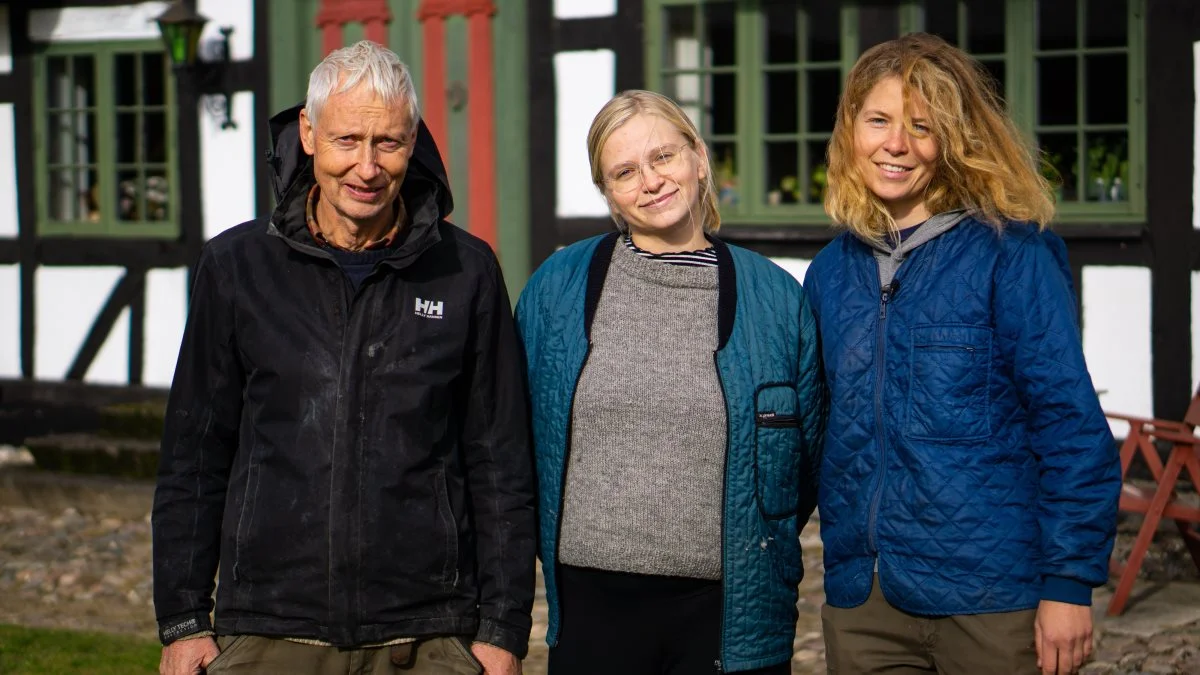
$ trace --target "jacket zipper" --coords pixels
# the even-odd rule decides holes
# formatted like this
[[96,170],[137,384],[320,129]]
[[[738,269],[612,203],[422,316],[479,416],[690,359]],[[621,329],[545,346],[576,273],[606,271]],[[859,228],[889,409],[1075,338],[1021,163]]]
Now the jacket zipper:
[[794,415],[782,415],[770,413],[758,413],[756,416],[756,422],[757,426],[765,428],[790,428],[799,426],[798,418]]
[[868,525],[868,549],[877,559],[878,553],[876,538],[877,514],[886,474],[886,453],[882,409],[882,397],[884,373],[885,333],[888,305],[892,289],[888,286],[881,289],[879,314],[877,320],[876,361],[876,374],[874,398],[876,433],[876,440],[879,451],[879,476],[870,506]]
[[724,673],[723,666],[725,652],[725,638],[726,618],[728,609],[725,605],[726,586],[724,576],[727,569],[726,548],[726,529],[725,518],[729,463],[728,458],[731,441],[731,424],[729,418],[729,403],[719,364],[719,351],[714,350],[713,358],[717,379],[725,406],[727,419],[726,426],[726,446],[723,457],[721,501],[721,544],[722,584],[722,610],[720,640],[718,658],[714,663],[717,673]]

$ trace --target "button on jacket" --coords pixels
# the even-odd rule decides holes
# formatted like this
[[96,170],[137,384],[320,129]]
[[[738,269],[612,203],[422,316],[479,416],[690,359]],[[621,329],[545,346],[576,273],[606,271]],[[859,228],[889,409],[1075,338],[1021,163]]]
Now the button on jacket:
[[425,635],[468,634],[522,656],[527,649],[534,582],[534,508],[523,372],[508,299],[495,256],[486,244],[442,219],[452,205],[441,161],[423,124],[401,192],[411,219],[405,238],[355,292],[342,270],[311,236],[305,224],[305,200],[313,181],[311,164],[298,154],[297,107],[273,119],[279,207],[272,216],[234,227],[207,242],[196,269],[189,318],[172,387],[153,514],[155,602],[163,642],[209,627],[214,572],[220,567],[215,632],[313,639],[347,647]]

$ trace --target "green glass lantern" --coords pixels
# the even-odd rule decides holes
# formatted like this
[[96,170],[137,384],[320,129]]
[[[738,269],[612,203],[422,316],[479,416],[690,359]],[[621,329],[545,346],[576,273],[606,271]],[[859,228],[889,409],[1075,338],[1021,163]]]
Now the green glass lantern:
[[204,26],[208,19],[196,12],[191,3],[184,0],[175,0],[168,9],[156,19],[170,60],[175,67],[185,67],[194,65],[197,61],[199,40]]

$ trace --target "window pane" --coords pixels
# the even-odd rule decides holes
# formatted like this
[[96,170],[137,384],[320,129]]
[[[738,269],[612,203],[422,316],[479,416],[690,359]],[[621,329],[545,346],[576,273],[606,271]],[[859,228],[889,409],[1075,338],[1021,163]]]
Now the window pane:
[[138,61],[135,54],[117,54],[114,61],[114,80],[117,106],[133,106],[138,104]]
[[767,133],[775,134],[782,133],[794,133],[798,131],[799,100],[798,81],[798,74],[794,72],[772,72],[766,74],[766,127]]
[[712,3],[703,5],[705,28],[706,65],[719,66],[734,65],[736,61],[736,43],[734,23],[735,19],[733,2],[724,3]]
[[775,205],[783,203],[797,203],[800,199],[798,172],[799,160],[799,148],[795,142],[766,143],[766,170],[767,184],[765,200],[768,205]]
[[155,170],[147,172],[146,181],[146,197],[145,201],[147,212],[146,220],[153,221],[164,221],[168,219],[169,213],[169,190],[165,170]]
[[925,0],[924,11],[925,32],[937,35],[954,45],[959,45],[958,24],[958,0]]
[[1127,134],[1123,132],[1113,132],[1086,135],[1086,180],[1085,184],[1087,201],[1126,201],[1128,197],[1128,169]]
[[125,170],[117,173],[117,205],[116,214],[118,219],[124,221],[137,221],[142,220],[141,187],[141,181],[137,170]]
[[841,57],[840,34],[840,3],[821,0],[807,3],[807,23],[808,61],[839,61]]
[[807,91],[808,105],[808,131],[832,131],[834,125],[836,110],[841,88],[840,70],[812,70],[807,73],[808,81]]
[[1087,17],[1085,43],[1087,47],[1114,47],[1127,46],[1127,9],[1126,0],[1088,0],[1086,7]]
[[1077,189],[1077,168],[1078,164],[1077,147],[1077,135],[1073,133],[1061,133],[1057,134],[1040,134],[1037,140],[1042,151],[1043,165],[1042,169],[1043,175],[1055,185],[1059,202],[1078,200]]
[[828,141],[812,141],[807,144],[809,171],[807,202],[822,205],[828,184],[826,170],[827,166],[826,155]]
[[664,43],[663,64],[666,69],[686,69],[699,67],[700,42],[695,23],[695,12],[692,6],[672,6],[664,10],[664,22],[666,33]]
[[710,159],[713,169],[720,204],[730,206],[738,204],[740,200],[738,172],[735,164],[736,148],[734,143],[725,141],[708,142]]
[[75,161],[75,140],[74,123],[77,113],[50,113],[47,131],[48,151],[48,163],[53,164],[69,164]]
[[146,53],[142,55],[143,79],[143,88],[142,101],[144,105],[153,106],[165,105],[166,101],[167,72],[165,55],[161,53]]
[[763,9],[764,24],[766,36],[765,45],[767,63],[794,63],[798,62],[797,13],[794,2],[772,2],[765,5]]
[[69,107],[67,102],[70,97],[71,78],[69,69],[70,65],[66,57],[52,56],[46,58],[46,69],[47,73],[46,86],[46,95],[47,107],[52,109]]
[[1038,4],[1038,48],[1043,50],[1056,49],[1072,49],[1078,47],[1077,32],[1077,17],[1076,0],[1041,0]]
[[981,63],[991,76],[996,93],[1003,99],[1005,98],[1006,89],[1005,84],[1005,63],[1001,60],[981,60]]
[[67,103],[70,107],[83,108],[94,106],[96,101],[95,88],[95,65],[92,56],[83,55],[73,57],[73,84],[68,95]]
[[737,99],[735,74],[721,74],[707,77],[711,89],[706,98],[708,113],[705,122],[705,128],[708,133],[719,135],[735,134],[737,130],[736,117],[736,103]]
[[1094,124],[1124,124],[1128,118],[1127,57],[1123,54],[1086,56],[1084,61],[1087,87],[1087,122]]
[[1077,56],[1043,57],[1037,59],[1038,71],[1038,122],[1043,125],[1064,125],[1077,123]]
[[48,202],[50,220],[59,221],[84,221],[95,222],[100,220],[96,176],[96,172],[92,169],[80,167],[68,167],[50,171]]
[[167,148],[169,140],[167,136],[166,115],[160,112],[149,112],[143,114],[144,134],[142,150],[144,154],[142,160],[146,162],[163,164],[167,163]]
[[138,116],[137,112],[125,112],[116,114],[116,134],[115,145],[117,153],[117,163],[132,164],[138,162],[142,155],[139,147]]
[[663,93],[676,101],[700,129],[701,133],[711,133],[710,129],[704,127],[705,122],[702,116],[701,95],[701,75],[695,74],[681,74],[664,77]]
[[967,50],[975,54],[997,54],[1005,52],[1005,3],[998,0],[965,0],[967,19]]

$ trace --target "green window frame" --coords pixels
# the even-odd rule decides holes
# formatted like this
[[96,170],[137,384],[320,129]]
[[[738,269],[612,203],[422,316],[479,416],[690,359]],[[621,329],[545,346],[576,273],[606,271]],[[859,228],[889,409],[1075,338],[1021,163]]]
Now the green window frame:
[[[828,140],[837,95],[813,85],[815,79],[840,74],[839,88],[860,53],[857,2],[828,0],[646,0],[646,86],[676,98],[692,116],[709,146],[722,196],[722,217],[733,224],[829,224],[821,204],[824,180],[824,143]],[[899,6],[899,33],[921,30],[937,33],[971,53],[996,77],[1018,128],[1042,148],[1045,175],[1059,175],[1057,222],[1128,224],[1145,220],[1144,0],[907,0]],[[796,35],[796,59],[782,61],[773,45],[791,13],[795,24],[781,32]],[[795,147],[795,182],[777,174],[792,159],[788,145]],[[800,98],[789,105],[772,91],[795,91]],[[808,48],[813,35],[821,36],[824,51],[818,55]],[[779,129],[780,108],[785,117],[795,111],[796,123]],[[1112,30],[1114,12],[1126,15],[1125,29]],[[838,50],[829,49],[835,32]]]
[[68,43],[47,45],[36,55],[34,93],[38,234],[46,236],[73,236],[175,238],[179,233],[174,83],[167,55],[158,41],[114,41],[98,43]]

